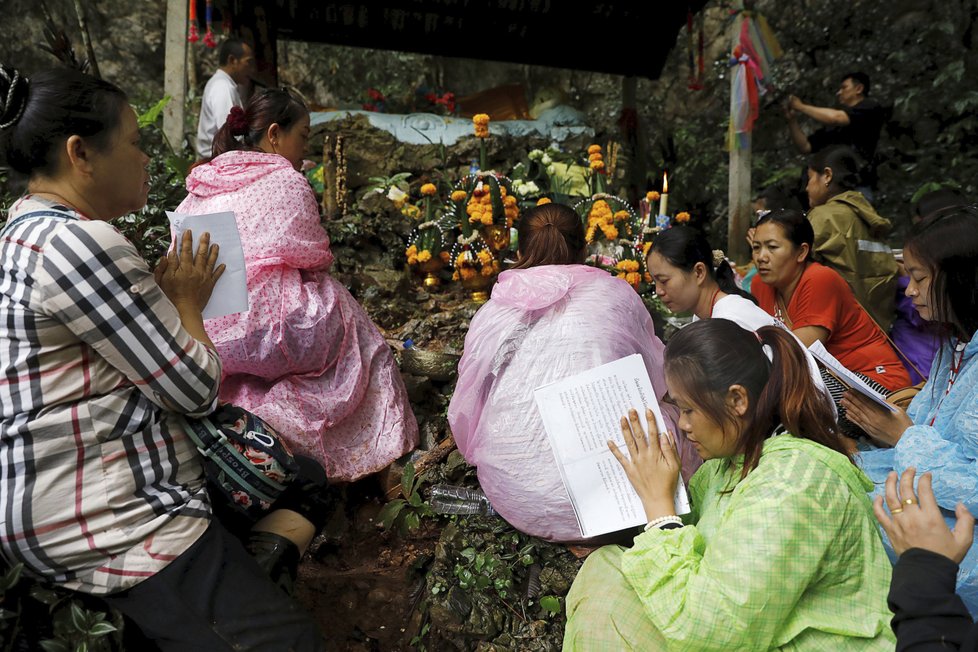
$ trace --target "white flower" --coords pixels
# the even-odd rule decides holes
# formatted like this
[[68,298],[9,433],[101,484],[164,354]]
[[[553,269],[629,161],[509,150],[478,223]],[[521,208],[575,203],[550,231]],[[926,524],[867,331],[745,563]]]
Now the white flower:
[[547,175],[552,176],[556,174],[556,168],[554,164],[550,164],[546,169],[546,171]]
[[544,152],[538,149],[532,149],[528,154],[528,158],[532,161],[540,160],[544,156]]
[[545,166],[548,166],[553,162],[551,157],[547,154],[543,154],[540,160],[540,163]]
[[387,198],[391,201],[395,203],[402,202],[406,200],[408,196],[403,190],[396,186],[391,186],[387,193]]

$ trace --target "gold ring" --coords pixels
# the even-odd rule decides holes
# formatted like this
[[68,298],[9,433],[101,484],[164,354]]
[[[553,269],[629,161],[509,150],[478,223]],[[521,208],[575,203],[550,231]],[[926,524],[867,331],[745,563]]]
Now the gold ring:
[[910,498],[908,498],[904,500],[904,503],[909,506],[915,504],[915,503],[914,499]]
[[895,508],[897,509],[892,509],[890,510],[892,515],[898,514],[903,512],[904,511],[903,508]]

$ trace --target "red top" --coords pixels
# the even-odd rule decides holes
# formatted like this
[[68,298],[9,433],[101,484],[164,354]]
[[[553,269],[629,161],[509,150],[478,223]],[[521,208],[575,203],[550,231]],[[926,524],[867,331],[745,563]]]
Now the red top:
[[[787,308],[792,330],[808,326],[817,326],[829,330],[825,348],[848,369],[867,376],[892,391],[910,385],[909,375],[882,332],[857,301],[850,287],[838,273],[818,263],[810,262],[804,271]],[[775,289],[756,276],[751,289],[761,308],[777,317]]]

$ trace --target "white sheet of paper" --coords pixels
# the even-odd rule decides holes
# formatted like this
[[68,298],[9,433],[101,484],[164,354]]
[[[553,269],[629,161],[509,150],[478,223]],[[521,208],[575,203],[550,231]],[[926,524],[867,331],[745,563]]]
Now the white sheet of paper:
[[[646,520],[644,509],[621,466],[607,446],[607,441],[612,439],[627,456],[619,420],[632,407],[638,411],[643,427],[648,428],[645,418],[645,406],[653,410],[656,422],[651,435],[667,430],[642,355],[635,354],[535,389],[534,397],[584,537],[588,538],[644,524]],[[675,502],[677,515],[691,511],[683,482],[678,482]]]
[[167,215],[173,228],[174,236],[174,243],[179,243],[184,232],[189,229],[193,232],[194,252],[204,231],[209,233],[211,243],[220,247],[217,265],[224,264],[226,269],[214,288],[211,297],[202,314],[205,319],[209,319],[246,311],[249,309],[245,261],[239,234],[233,212],[193,215],[166,211]]
[[830,353],[825,348],[821,341],[816,340],[808,348],[815,358],[852,389],[862,394],[892,412],[898,411],[893,405],[887,402],[885,397],[866,383],[859,377],[845,367]]

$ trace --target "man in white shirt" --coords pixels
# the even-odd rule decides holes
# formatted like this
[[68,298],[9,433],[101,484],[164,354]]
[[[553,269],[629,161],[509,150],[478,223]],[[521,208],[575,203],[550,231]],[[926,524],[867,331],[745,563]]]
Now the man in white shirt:
[[213,140],[216,133],[225,122],[232,106],[244,107],[237,85],[246,83],[255,71],[255,57],[252,49],[248,44],[237,38],[229,38],[222,43],[219,52],[219,68],[206,84],[202,99],[196,143],[197,155],[203,160],[211,157]]

